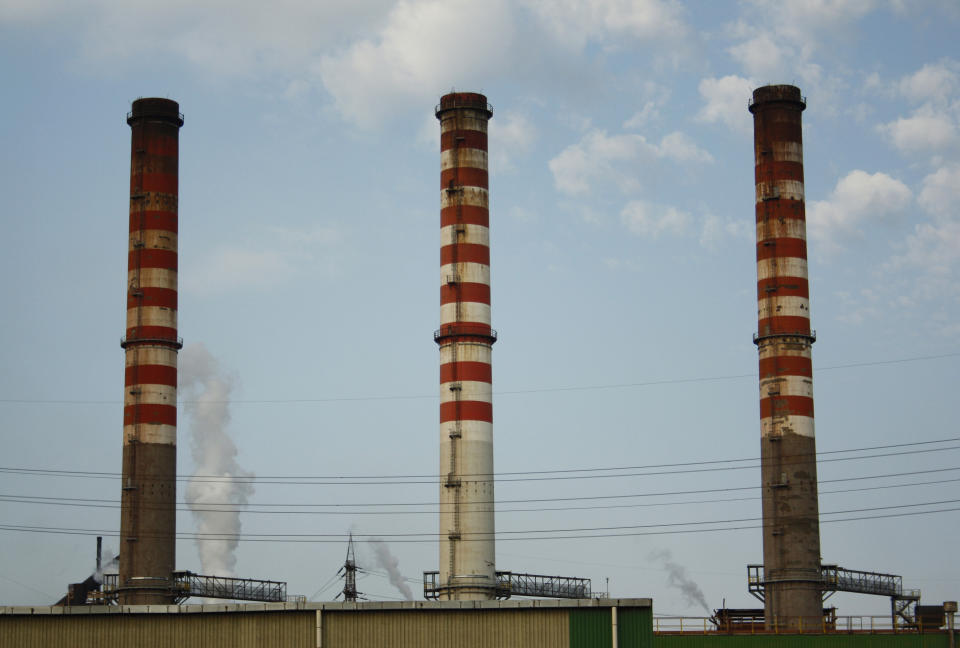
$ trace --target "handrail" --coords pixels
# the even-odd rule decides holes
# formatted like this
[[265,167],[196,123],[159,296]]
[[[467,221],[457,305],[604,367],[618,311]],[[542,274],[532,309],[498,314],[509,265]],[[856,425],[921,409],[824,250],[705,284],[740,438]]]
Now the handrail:
[[172,346],[180,350],[183,346],[183,338],[179,337],[175,338],[161,338],[157,337],[145,338],[135,338],[129,339],[125,336],[120,338],[120,346],[125,349],[130,345],[136,343],[160,343]]
[[492,115],[493,111],[492,103],[486,102],[477,102],[473,101],[459,102],[455,100],[449,105],[443,105],[443,103],[436,104],[435,109],[435,115],[438,116],[443,112],[450,110],[465,108],[469,109],[484,110]]
[[959,615],[955,613],[946,613],[944,617],[944,625],[935,627],[924,626],[920,618],[915,626],[898,622],[887,615],[852,615],[838,616],[813,625],[804,624],[798,627],[787,628],[777,624],[768,629],[760,623],[731,624],[725,627],[719,627],[713,617],[653,616],[653,634],[739,635],[744,634],[894,634],[925,634],[949,632],[951,615],[956,628]]
[[477,337],[489,338],[491,342],[495,342],[498,336],[497,331],[484,325],[455,323],[453,324],[447,324],[434,331],[434,341],[438,342],[444,338],[460,336]]
[[[154,117],[152,118],[159,118],[165,121],[169,121],[169,115],[145,114],[139,114],[134,117],[133,111],[129,111],[126,116],[127,122],[128,124],[134,119]],[[184,122],[184,114],[178,111],[177,118],[180,126],[182,126]]]
[[[761,103],[771,103],[775,101],[781,101],[794,102],[794,100],[787,99],[783,99],[771,100],[767,99]],[[800,96],[799,102],[806,108],[807,102],[807,96]],[[747,106],[749,110],[757,102],[755,102],[752,96],[748,100]]]
[[809,333],[803,332],[781,332],[762,335],[755,333],[753,335],[753,342],[756,346],[760,341],[776,337],[800,337],[807,338],[811,344],[815,343],[817,338],[816,331],[811,329]]

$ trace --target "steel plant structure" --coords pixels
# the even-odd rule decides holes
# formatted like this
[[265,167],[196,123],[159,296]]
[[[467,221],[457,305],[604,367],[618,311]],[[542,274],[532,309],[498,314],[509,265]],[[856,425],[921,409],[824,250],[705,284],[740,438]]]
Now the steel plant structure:
[[157,97],[135,100],[126,120],[132,129],[126,335],[121,344],[125,351],[121,535],[119,567],[119,595],[121,604],[163,604],[172,602],[171,579],[175,563],[176,427],[177,354],[182,345],[177,327],[178,138],[183,121],[177,102]]
[[801,115],[806,103],[798,88],[788,85],[772,85],[755,89],[749,108],[754,118],[757,256],[758,333],[753,337],[759,352],[764,575],[766,624],[783,628],[818,625],[822,618],[820,551],[811,351],[816,333],[810,328]]
[[491,327],[487,126],[492,112],[485,95],[473,93],[451,93],[443,96],[435,111],[441,127],[441,325],[434,335],[440,351],[440,500],[439,598],[443,600],[483,600],[495,598],[497,581],[495,574],[491,351],[497,335]]

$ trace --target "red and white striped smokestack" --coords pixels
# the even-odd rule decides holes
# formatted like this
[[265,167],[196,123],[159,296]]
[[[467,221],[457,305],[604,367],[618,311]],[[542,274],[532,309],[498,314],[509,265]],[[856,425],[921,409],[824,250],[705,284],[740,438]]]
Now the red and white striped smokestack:
[[821,628],[822,620],[820,551],[811,349],[816,334],[810,328],[801,117],[806,105],[798,87],[776,84],[755,89],[750,107],[754,117],[757,251],[758,332],[754,339],[758,347],[762,448],[764,585],[766,622],[772,628]]
[[484,95],[473,93],[453,93],[443,96],[435,113],[441,125],[441,327],[433,335],[440,348],[440,507],[439,598],[443,600],[482,600],[495,598],[494,496],[492,430],[492,385],[491,354],[497,333],[491,329],[487,125],[493,113]]
[[176,431],[177,351],[182,347],[177,328],[178,138],[183,119],[177,103],[168,99],[150,98],[135,100],[126,121],[132,128],[126,335],[122,343],[126,356],[124,408],[121,528],[119,570],[120,604],[163,604],[172,602],[172,574],[175,565]]

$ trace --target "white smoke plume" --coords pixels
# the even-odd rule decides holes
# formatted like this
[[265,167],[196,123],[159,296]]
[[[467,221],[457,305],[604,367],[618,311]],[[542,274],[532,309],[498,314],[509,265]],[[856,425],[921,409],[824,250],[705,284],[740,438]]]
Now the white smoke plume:
[[196,471],[186,487],[186,501],[192,512],[198,534],[222,534],[222,538],[196,540],[203,574],[221,576],[235,576],[237,538],[242,530],[239,510],[246,506],[255,489],[250,481],[254,474],[241,468],[236,461],[237,449],[228,432],[229,414],[229,399],[233,384],[231,378],[224,374],[217,361],[202,344],[193,344],[184,348],[180,356],[180,388],[189,425],[191,451]]
[[95,571],[93,576],[97,583],[103,583],[103,575],[106,573],[115,573],[118,568],[119,554],[115,553],[110,549],[107,549],[104,553],[100,569]]
[[388,546],[384,541],[377,539],[373,539],[369,541],[374,549],[377,564],[387,572],[390,583],[403,595],[406,600],[414,600],[414,596],[404,577],[399,570],[399,561],[389,550]]
[[673,561],[671,552],[667,549],[660,549],[648,553],[648,560],[659,563],[668,573],[667,584],[671,587],[678,589],[681,593],[688,605],[699,604],[707,613],[711,611],[707,603],[703,592],[694,580],[690,578],[685,567]]

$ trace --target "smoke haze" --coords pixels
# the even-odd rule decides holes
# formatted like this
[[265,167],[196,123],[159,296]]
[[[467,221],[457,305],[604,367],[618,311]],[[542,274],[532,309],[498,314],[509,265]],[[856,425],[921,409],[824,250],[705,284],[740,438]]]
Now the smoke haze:
[[670,587],[678,589],[681,593],[688,605],[699,604],[705,611],[710,612],[710,608],[701,589],[692,578],[690,578],[685,567],[673,561],[671,552],[667,549],[660,549],[648,553],[648,560],[658,563],[668,574],[667,583]]
[[[191,452],[196,471],[186,487],[186,501],[192,512],[197,534],[222,534],[224,538],[196,540],[202,574],[222,576],[235,576],[237,537],[241,531],[240,509],[245,508],[254,491],[253,485],[246,480],[254,477],[253,473],[243,469],[236,461],[237,449],[228,432],[230,396],[233,384],[230,378],[224,374],[217,361],[202,344],[193,344],[184,348],[180,356],[181,394],[186,403],[184,409],[189,423]],[[228,508],[234,511],[210,510]]]
[[403,595],[406,600],[414,600],[413,593],[398,568],[399,562],[397,558],[393,556],[385,542],[378,539],[374,539],[369,541],[374,549],[377,565],[386,570],[390,583]]
[[115,573],[118,569],[119,554],[115,553],[110,549],[105,549],[101,563],[101,568],[95,571],[93,576],[97,583],[103,583],[103,577],[104,573]]

